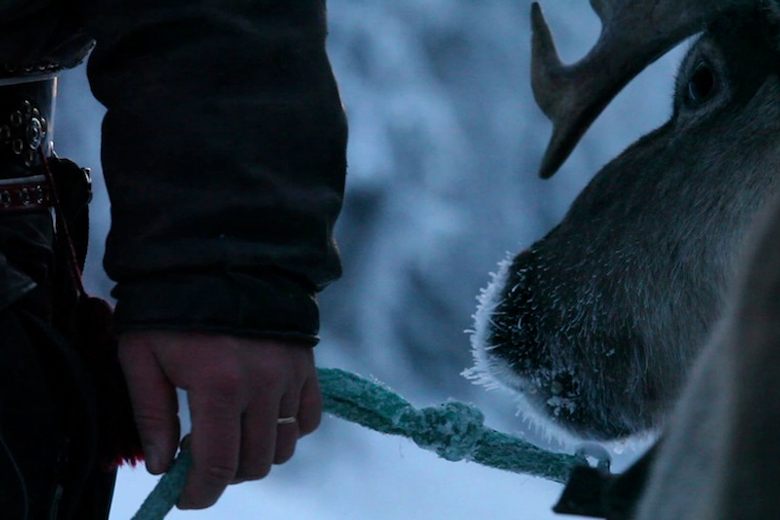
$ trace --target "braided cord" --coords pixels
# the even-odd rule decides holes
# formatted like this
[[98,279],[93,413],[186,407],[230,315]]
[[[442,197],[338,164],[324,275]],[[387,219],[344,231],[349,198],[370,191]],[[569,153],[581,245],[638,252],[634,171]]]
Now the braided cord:
[[[434,452],[448,461],[468,460],[499,469],[544,478],[560,483],[565,482],[574,467],[587,463],[583,457],[545,451],[524,440],[513,437],[484,426],[484,416],[476,407],[452,400],[437,406],[418,409],[385,386],[339,369],[317,369],[323,396],[324,411],[343,419],[383,433],[410,438],[420,447]],[[167,474],[163,476],[132,520],[161,520],[174,506],[183,488],[187,471],[191,463],[191,455],[188,449],[182,449]]]

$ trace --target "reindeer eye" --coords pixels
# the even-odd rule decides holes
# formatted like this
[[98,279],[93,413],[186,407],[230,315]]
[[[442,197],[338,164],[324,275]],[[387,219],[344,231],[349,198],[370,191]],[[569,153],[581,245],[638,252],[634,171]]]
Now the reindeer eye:
[[688,82],[686,97],[687,103],[692,106],[698,106],[706,102],[711,99],[717,90],[717,81],[713,70],[707,63],[699,63],[696,67]]

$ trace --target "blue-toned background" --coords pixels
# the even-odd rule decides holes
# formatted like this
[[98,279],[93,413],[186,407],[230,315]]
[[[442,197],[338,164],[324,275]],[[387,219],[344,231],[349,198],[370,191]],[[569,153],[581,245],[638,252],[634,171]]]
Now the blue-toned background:
[[[543,442],[540,432],[527,431],[509,395],[477,388],[458,375],[470,362],[468,330],[477,292],[501,258],[530,244],[560,219],[572,199],[597,169],[639,136],[662,123],[670,113],[674,72],[682,51],[672,52],[634,81],[599,119],[561,171],[550,182],[537,179],[536,170],[551,128],[532,100],[529,84],[529,0],[331,0],[329,49],[350,122],[348,197],[337,231],[345,267],[345,277],[322,296],[323,342],[317,349],[319,365],[343,367],[381,379],[422,406],[452,397],[475,402],[484,409],[492,426]],[[230,488],[214,508],[201,512],[174,512],[170,518],[211,519],[437,519],[441,518],[546,519],[560,487],[544,481],[481,468],[473,464],[444,462],[402,440],[383,437],[327,417],[317,434],[300,442],[297,457],[262,481]],[[56,133],[58,152],[94,169],[97,192],[92,209],[92,248],[87,273],[89,287],[105,295],[111,287],[99,264],[108,227],[108,204],[99,169],[99,133],[102,108],[91,98],[82,67],[63,75]],[[598,36],[599,22],[585,1],[542,1],[565,61],[582,56]],[[120,471],[112,518],[128,519],[157,480],[140,469]]]

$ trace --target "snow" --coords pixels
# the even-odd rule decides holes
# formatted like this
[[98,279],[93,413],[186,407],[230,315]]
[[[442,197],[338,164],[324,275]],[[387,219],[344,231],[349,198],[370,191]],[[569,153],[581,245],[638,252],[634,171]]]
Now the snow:
[[[247,518],[318,520],[365,519],[379,520],[452,518],[541,519],[550,517],[549,508],[559,494],[559,486],[553,483],[487,469],[472,463],[449,463],[405,441],[378,435],[366,435],[356,427],[334,421],[325,424],[328,449],[305,441],[293,461],[277,469],[264,481],[231,487],[213,508],[200,512],[172,511],[170,519],[240,519]],[[117,487],[118,491],[111,518],[126,519],[134,512],[144,494],[150,490],[155,480],[140,470],[121,472]]]
[[[674,73],[681,51],[666,56],[632,83],[598,120],[554,179],[542,182],[535,175],[551,128],[534,103],[529,88],[529,0],[395,0],[391,2],[329,1],[329,49],[350,121],[348,197],[337,230],[345,267],[345,277],[322,296],[323,342],[317,349],[318,363],[371,375],[397,389],[419,407],[443,402],[449,397],[476,404],[485,412],[487,425],[545,444],[544,437],[516,416],[513,396],[472,385],[459,374],[472,363],[468,335],[462,331],[473,326],[474,299],[498,260],[531,244],[562,217],[570,202],[596,170],[641,135],[661,124],[670,113]],[[174,512],[169,518],[363,519],[478,518],[542,520],[556,518],[549,510],[561,489],[558,485],[465,463],[447,463],[403,440],[383,436],[328,418],[316,434],[302,441],[297,456],[262,481],[231,487],[216,506],[203,512]],[[56,133],[58,153],[93,168],[96,193],[92,208],[92,247],[86,271],[88,288],[105,296],[111,286],[101,268],[102,244],[108,229],[108,203],[99,169],[100,106],[91,99],[82,68],[63,75]],[[598,36],[598,20],[585,1],[542,1],[563,59],[570,62],[583,55]],[[140,469],[120,471],[112,519],[128,519],[157,480]]]

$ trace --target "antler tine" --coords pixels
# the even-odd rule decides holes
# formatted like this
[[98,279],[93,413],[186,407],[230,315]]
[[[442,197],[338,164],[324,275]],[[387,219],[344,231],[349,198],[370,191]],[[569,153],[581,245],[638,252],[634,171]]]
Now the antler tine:
[[572,65],[563,65],[558,57],[553,38],[538,3],[532,3],[532,87],[537,104],[553,123],[553,133],[541,164],[540,173],[541,178],[550,178],[568,157],[584,133],[607,105],[631,79],[684,38],[703,29],[707,22],[726,10],[752,5],[755,0],[591,0],[591,5],[602,21],[602,31],[596,44],[584,58]]

